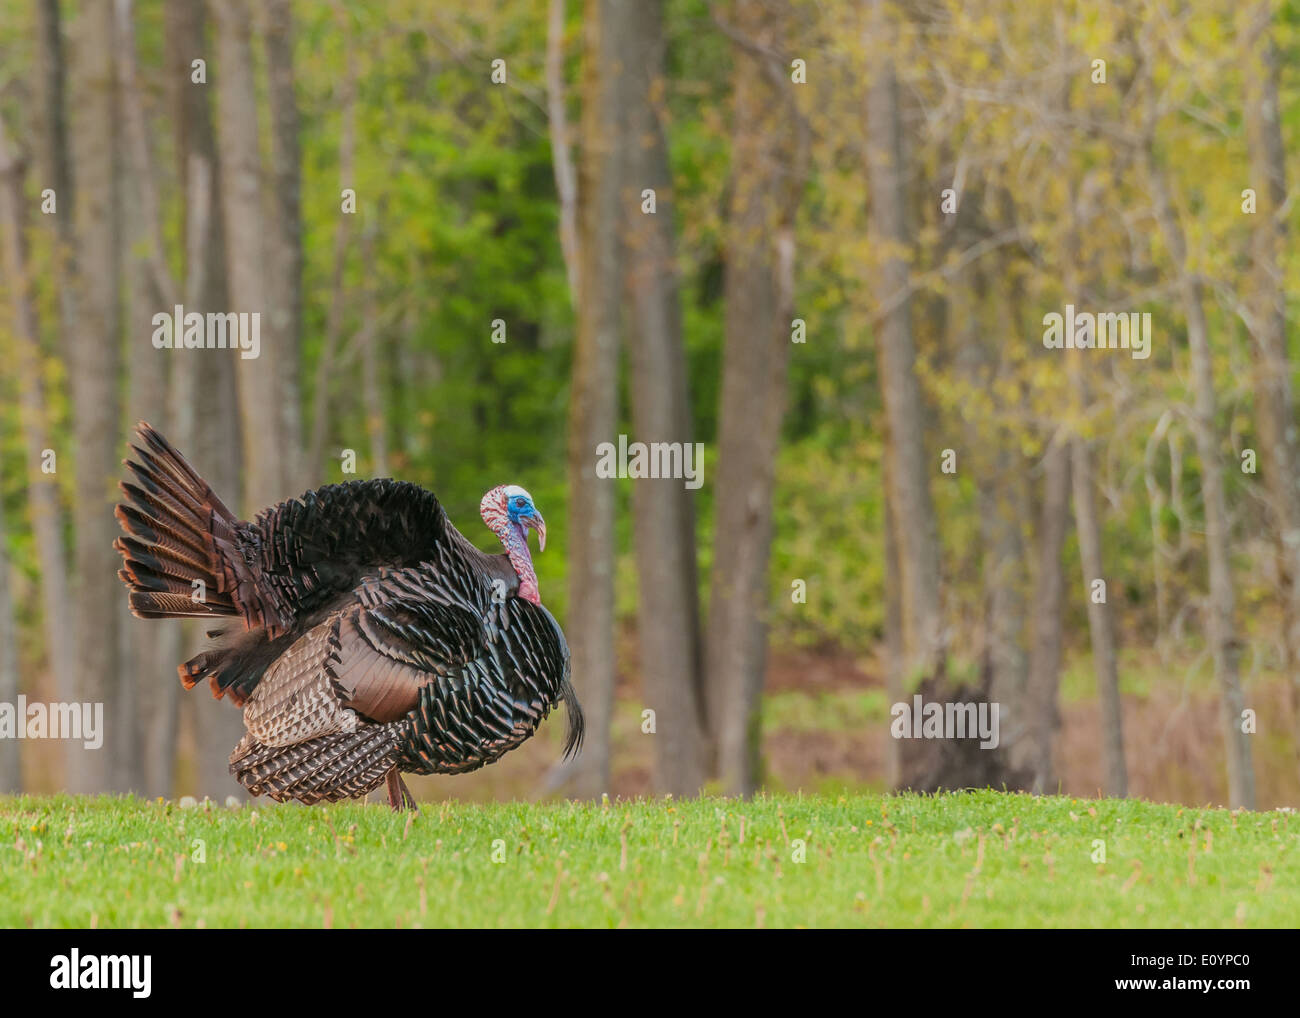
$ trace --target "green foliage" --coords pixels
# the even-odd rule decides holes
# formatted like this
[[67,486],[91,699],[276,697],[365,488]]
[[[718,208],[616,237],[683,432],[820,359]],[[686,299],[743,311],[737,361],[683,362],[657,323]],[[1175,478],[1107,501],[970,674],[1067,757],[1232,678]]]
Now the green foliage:
[[[879,447],[867,435],[859,435],[852,446],[831,448],[811,439],[786,448],[779,465],[771,572],[772,622],[781,634],[805,646],[831,640],[852,648],[874,645],[883,635],[885,606],[883,599],[885,563],[882,540],[866,540],[866,535],[882,534],[884,510],[878,473]],[[795,603],[792,585],[797,580],[805,581],[807,603]]]
[[885,721],[889,715],[889,703],[886,693],[878,688],[863,691],[853,690],[810,694],[796,691],[769,693],[763,697],[763,722],[765,729],[823,733],[828,732],[859,732]]

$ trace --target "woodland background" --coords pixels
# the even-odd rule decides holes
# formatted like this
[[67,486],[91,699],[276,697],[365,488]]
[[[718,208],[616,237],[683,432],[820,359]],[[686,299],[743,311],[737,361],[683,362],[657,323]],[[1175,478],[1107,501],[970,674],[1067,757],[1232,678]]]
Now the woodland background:
[[[1088,3],[532,0],[356,3],[225,0],[0,0],[0,555],[0,697],[106,703],[107,745],[90,754],[57,742],[0,742],[0,787],[237,795],[225,762],[242,729],[237,710],[179,687],[174,668],[200,636],[187,625],[132,620],[118,579],[112,510],[129,427],[141,417],[162,428],[227,502],[247,513],[321,483],[343,480],[341,450],[356,450],[358,476],[398,476],[435,489],[462,532],[487,549],[477,500],[498,482],[527,486],[550,523],[549,551],[536,557],[543,599],[565,627],[588,720],[587,749],[574,767],[556,770],[558,727],[473,777],[420,781],[416,794],[458,797],[984,784],[1270,807],[1300,797],[1300,500],[1289,307],[1300,267],[1289,246],[1300,96],[1297,4],[1096,0]],[[888,710],[920,684],[928,697],[988,697],[1002,705],[1002,748],[995,753],[890,740]],[[180,303],[188,310],[262,311],[262,357],[153,349],[151,316]],[[705,485],[595,478],[596,447],[622,433],[634,440],[704,442]],[[1070,303],[1085,311],[1150,312],[1153,353],[1045,350],[1042,317]]]

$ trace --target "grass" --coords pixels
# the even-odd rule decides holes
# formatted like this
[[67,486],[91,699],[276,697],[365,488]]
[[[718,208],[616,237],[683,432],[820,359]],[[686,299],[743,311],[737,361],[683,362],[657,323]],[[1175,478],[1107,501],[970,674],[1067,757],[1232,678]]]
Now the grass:
[[[1300,815],[1180,807],[1128,800],[1079,800],[981,791],[937,796],[764,797],[749,801],[718,799],[539,804],[427,803],[415,820],[373,804],[314,807],[258,805],[236,810],[116,798],[0,797],[0,924],[7,927],[586,926],[1183,927],[1290,926],[1300,911]],[[1105,842],[1106,862],[1093,862],[1098,840]]]
[[823,733],[832,732],[858,732],[870,725],[887,726],[890,718],[890,703],[885,691],[876,689],[815,691],[811,693],[796,690],[768,693],[763,696],[764,726],[774,730]]

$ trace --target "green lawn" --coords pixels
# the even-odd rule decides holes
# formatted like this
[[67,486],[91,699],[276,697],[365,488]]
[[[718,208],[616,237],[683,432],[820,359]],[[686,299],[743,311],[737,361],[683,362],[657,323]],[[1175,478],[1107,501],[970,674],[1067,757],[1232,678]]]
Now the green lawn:
[[[1293,926],[1300,913],[1300,816],[1290,813],[1237,813],[1129,801],[1038,798],[987,791],[939,796],[769,797],[746,801],[720,799],[613,802],[602,804],[425,804],[421,816],[393,815],[384,806],[197,808],[110,798],[36,797],[0,798],[0,925],[7,926],[738,926],[1065,926],[1184,927]],[[1093,862],[1097,839],[1105,842],[1106,862]]]

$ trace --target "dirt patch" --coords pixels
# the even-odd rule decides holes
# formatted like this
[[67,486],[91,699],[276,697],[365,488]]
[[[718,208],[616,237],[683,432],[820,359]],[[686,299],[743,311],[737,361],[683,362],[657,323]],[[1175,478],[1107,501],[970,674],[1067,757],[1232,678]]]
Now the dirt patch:
[[[1144,696],[1124,696],[1125,745],[1131,797],[1200,805],[1226,802],[1225,758],[1218,697],[1210,690],[1191,692],[1172,677]],[[880,790],[885,786],[888,719],[843,731],[796,731],[769,727],[762,740],[767,783],[771,788],[811,790],[832,783]],[[539,797],[560,754],[563,726],[550,723],[533,739],[492,766],[465,776],[410,779],[411,788],[422,798],[476,801]],[[1259,807],[1300,806],[1300,772],[1293,735],[1294,721],[1286,681],[1271,677],[1247,683],[1247,703],[1257,714],[1259,731],[1252,739]],[[616,723],[612,741],[613,774],[609,791],[612,796],[647,795],[653,793],[654,741],[639,731],[640,685],[635,634],[620,631]],[[831,648],[774,652],[770,658],[768,691],[816,695],[883,688],[883,673],[875,660]],[[1095,701],[1063,705],[1056,764],[1061,792],[1083,798],[1099,795],[1102,778],[1099,708]],[[34,740],[23,746],[25,774],[31,792],[50,792],[62,789],[59,743]],[[193,793],[192,739],[181,746],[177,794]],[[970,784],[982,770],[958,762],[958,784]]]
[[771,654],[766,687],[769,692],[796,690],[811,693],[849,689],[885,688],[883,673],[873,660],[861,658],[834,647],[812,650],[792,650]]

